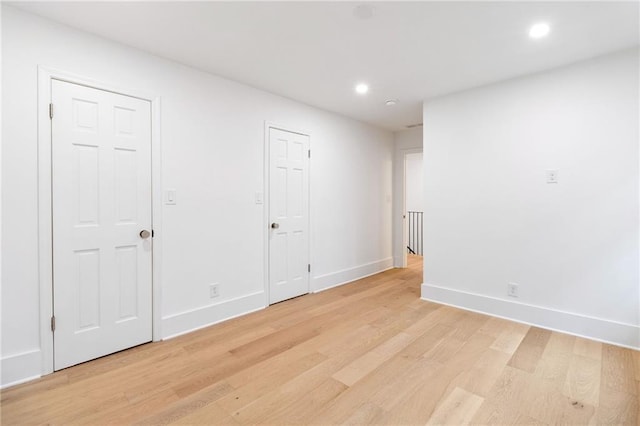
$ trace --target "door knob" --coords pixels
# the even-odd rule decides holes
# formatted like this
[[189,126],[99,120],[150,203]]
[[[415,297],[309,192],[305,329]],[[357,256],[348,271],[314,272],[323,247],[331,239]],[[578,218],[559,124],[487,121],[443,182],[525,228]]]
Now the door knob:
[[272,229],[277,229],[279,228],[279,224],[277,223],[272,223],[271,226]]
[[140,230],[139,236],[144,239],[146,239],[151,235],[150,231],[146,230],[142,230],[141,232]]

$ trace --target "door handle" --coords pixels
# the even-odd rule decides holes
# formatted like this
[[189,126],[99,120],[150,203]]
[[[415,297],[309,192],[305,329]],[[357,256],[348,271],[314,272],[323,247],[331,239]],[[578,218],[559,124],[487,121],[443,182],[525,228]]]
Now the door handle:
[[279,228],[279,224],[274,222],[274,223],[271,224],[271,228],[273,229],[277,229]]
[[146,230],[142,230],[141,232],[140,230],[139,236],[144,239],[146,239],[151,235],[150,231]]

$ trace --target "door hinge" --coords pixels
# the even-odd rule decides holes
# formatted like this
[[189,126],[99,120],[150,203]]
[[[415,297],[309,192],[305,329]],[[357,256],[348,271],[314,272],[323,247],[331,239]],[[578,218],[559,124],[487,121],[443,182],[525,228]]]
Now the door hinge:
[[49,114],[51,120],[53,117],[53,105],[51,102],[49,105]]
[[311,152],[309,148],[308,153],[308,158],[311,158]]
[[311,272],[311,266],[312,265],[308,264],[308,272]]
[[51,319],[51,331],[54,332],[55,330],[55,316],[52,316]]

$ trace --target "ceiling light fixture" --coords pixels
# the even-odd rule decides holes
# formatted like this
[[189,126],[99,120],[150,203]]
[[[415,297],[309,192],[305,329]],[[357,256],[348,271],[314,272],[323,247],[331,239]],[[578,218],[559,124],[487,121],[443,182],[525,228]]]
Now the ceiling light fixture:
[[398,100],[396,99],[390,99],[385,102],[385,105],[390,107],[395,106],[398,102]]
[[359,94],[365,94],[367,93],[369,89],[368,85],[363,83],[360,83],[355,86],[355,91]]
[[529,36],[534,39],[537,39],[542,38],[548,35],[550,31],[550,26],[546,23],[543,22],[535,24],[530,28],[529,32]]

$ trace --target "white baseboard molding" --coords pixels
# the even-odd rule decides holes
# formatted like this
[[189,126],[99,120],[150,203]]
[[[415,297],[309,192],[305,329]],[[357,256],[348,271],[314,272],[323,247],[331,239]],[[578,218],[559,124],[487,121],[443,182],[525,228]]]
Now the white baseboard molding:
[[162,323],[163,339],[168,339],[216,324],[217,323],[257,311],[265,308],[266,295],[261,291],[244,296],[199,308],[171,315],[163,318]]
[[20,384],[41,377],[42,369],[42,354],[40,349],[37,349],[5,357],[1,359],[1,379],[0,388],[4,388]]
[[640,326],[624,323],[533,305],[458,290],[431,284],[421,284],[421,299],[510,320],[551,330],[638,350],[640,350]]
[[351,268],[319,276],[313,278],[312,288],[314,293],[320,292],[335,287],[385,271],[389,269],[393,268],[393,257],[383,259],[368,263]]

